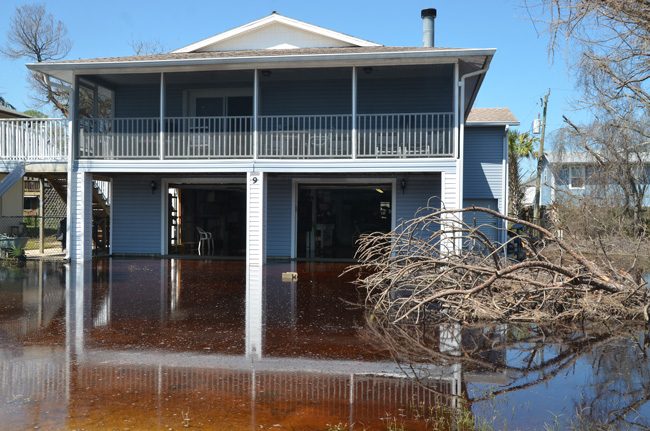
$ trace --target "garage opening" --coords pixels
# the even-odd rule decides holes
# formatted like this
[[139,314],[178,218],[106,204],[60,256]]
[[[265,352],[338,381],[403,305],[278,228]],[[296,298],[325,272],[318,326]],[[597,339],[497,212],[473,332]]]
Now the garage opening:
[[244,185],[236,184],[227,185],[221,184],[170,184],[168,192],[168,251],[170,255],[193,255],[227,257],[245,257],[245,242],[246,190]]
[[390,231],[392,223],[392,188],[390,184],[365,184],[363,185],[299,185],[298,195],[297,257],[305,259],[353,259],[356,249],[356,240],[365,233]]

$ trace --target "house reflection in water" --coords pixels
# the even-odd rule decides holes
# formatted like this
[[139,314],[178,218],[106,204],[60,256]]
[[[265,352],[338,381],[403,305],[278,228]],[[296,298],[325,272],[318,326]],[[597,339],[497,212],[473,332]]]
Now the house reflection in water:
[[[0,316],[2,334],[0,375],[1,397],[6,406],[0,413],[1,422],[15,428],[38,426],[46,428],[69,427],[100,428],[121,426],[148,427],[214,426],[227,423],[230,429],[250,429],[278,424],[287,427],[324,426],[329,423],[363,424],[368,429],[386,427],[382,420],[388,414],[407,419],[414,407],[441,405],[458,407],[464,392],[461,364],[419,364],[418,369],[428,384],[408,377],[384,348],[359,335],[364,325],[363,310],[346,305],[357,300],[358,291],[348,282],[337,277],[343,266],[330,264],[294,263],[267,265],[259,278],[264,286],[246,286],[244,262],[228,261],[108,259],[69,268],[41,263],[9,281],[15,301]],[[453,324],[436,332],[441,353],[460,354],[460,330]],[[281,271],[298,271],[299,282],[281,283]]]

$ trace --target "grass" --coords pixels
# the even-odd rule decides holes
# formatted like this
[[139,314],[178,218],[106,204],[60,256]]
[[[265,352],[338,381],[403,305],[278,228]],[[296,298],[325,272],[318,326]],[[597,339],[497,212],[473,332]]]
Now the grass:
[[[56,237],[51,236],[44,238],[44,249],[53,248],[61,248],[61,242],[55,239]],[[39,250],[40,246],[40,242],[38,238],[30,238],[27,242],[26,247],[25,245],[25,250]]]

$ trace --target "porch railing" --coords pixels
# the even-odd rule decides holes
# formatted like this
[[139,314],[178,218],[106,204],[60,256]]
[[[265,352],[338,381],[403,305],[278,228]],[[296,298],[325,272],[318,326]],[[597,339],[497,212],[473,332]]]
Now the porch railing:
[[82,158],[103,159],[142,159],[159,158],[160,154],[159,138],[160,134],[160,123],[159,118],[85,118],[79,120],[79,149],[78,156]]
[[369,158],[422,157],[436,157],[453,154],[453,136],[454,120],[453,113],[362,114],[358,116],[357,124],[358,134],[357,157]]
[[204,159],[219,158],[249,158],[253,156],[253,119],[249,116],[233,116],[229,117],[177,117],[165,119],[165,158],[177,159],[200,158]]
[[[255,157],[265,159],[370,158],[432,158],[454,156],[454,114],[442,113],[357,114],[355,130],[353,115],[293,115],[259,116],[257,120],[257,133],[254,129],[254,116],[224,117],[166,117],[161,124],[160,118],[85,118],[79,120],[78,137],[78,157],[84,159],[250,159]],[[66,120],[50,119],[31,119],[27,120],[0,120],[0,160],[66,160],[69,145],[69,134]],[[255,133],[258,145],[255,149]]]
[[67,119],[0,119],[0,160],[35,161],[59,161],[66,160],[68,153],[69,138],[68,123]]
[[352,115],[301,115],[299,116],[259,116],[260,132],[259,147],[258,154],[260,158],[338,158],[351,156]]

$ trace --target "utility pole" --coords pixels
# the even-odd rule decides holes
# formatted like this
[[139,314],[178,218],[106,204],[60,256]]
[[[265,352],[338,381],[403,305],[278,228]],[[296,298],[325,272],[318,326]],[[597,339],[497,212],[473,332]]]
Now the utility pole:
[[541,100],[542,106],[542,117],[541,124],[540,143],[538,151],[534,202],[533,221],[536,225],[541,225],[540,205],[541,195],[541,179],[543,170],[544,148],[545,134],[547,114],[547,107],[550,94],[550,88]]

